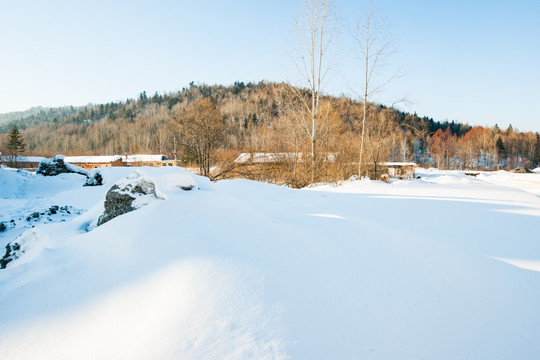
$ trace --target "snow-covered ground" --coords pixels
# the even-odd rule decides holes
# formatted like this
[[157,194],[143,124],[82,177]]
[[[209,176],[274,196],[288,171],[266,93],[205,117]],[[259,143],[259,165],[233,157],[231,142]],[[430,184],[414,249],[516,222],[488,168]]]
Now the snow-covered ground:
[[[0,235],[0,249],[17,238],[26,251],[0,271],[0,359],[506,359],[538,359],[540,347],[540,174],[480,173],[476,178],[457,171],[418,170],[419,179],[386,183],[360,180],[296,190],[245,180],[212,182],[177,168],[103,168],[104,186],[83,187],[85,176],[70,174],[47,177],[0,168],[0,219],[7,227]],[[135,172],[154,183],[159,197],[96,228],[95,223],[103,211],[106,190]],[[189,192],[181,188],[194,181],[198,186]]]

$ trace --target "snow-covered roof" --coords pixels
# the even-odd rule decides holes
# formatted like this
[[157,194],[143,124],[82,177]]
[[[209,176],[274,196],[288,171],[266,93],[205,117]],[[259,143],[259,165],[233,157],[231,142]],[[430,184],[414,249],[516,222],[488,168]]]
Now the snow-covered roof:
[[[284,152],[279,152],[269,153],[257,152],[255,153],[242,153],[236,158],[235,163],[273,163],[287,160],[287,162],[296,158],[299,162],[304,160],[304,153]],[[325,155],[325,161],[334,162],[337,154],[335,153],[329,153]]]
[[108,163],[113,162],[121,158],[125,163],[146,162],[152,162],[168,160],[167,157],[161,154],[157,155],[152,155],[139,154],[135,155],[131,155],[123,156],[119,155],[105,156],[69,156],[64,159],[65,162],[72,163]]
[[137,154],[139,155],[127,155],[127,160],[124,156],[124,161],[129,163],[136,162],[148,162],[161,161],[168,160],[168,158],[162,154],[156,155]]
[[387,166],[415,166],[418,165],[414,162],[383,162],[382,165]]
[[[23,156],[25,157],[16,157],[14,160],[14,161],[19,162],[34,162],[38,163],[45,159],[45,157],[27,156]],[[7,156],[2,156],[2,161],[11,161],[11,157]]]
[[250,162],[255,163],[270,163],[293,159],[296,157],[299,159],[303,158],[302,153],[285,152],[269,153],[265,153],[260,152],[256,153],[241,153],[234,162],[239,163],[246,163]]
[[251,155],[250,153],[241,153],[235,160],[234,162],[237,163],[246,163],[250,161]]
[[111,156],[67,156],[64,158],[64,162],[77,164],[78,163],[110,163],[122,158],[122,157],[118,155],[115,155]]

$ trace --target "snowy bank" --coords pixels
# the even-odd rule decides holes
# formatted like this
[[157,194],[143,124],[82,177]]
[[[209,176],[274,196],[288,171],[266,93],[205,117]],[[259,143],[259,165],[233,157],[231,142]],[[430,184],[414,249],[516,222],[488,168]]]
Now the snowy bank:
[[[69,173],[50,178],[17,172],[0,172],[1,220],[45,208],[52,203],[87,210],[63,222],[37,222],[24,233],[27,245],[38,239],[40,245],[0,270],[0,354],[8,359],[174,359],[457,359],[535,359],[540,351],[540,273],[537,266],[540,261],[538,174],[483,173],[473,178],[462,173],[420,169],[420,179],[387,183],[359,180],[298,190],[244,180],[212,182],[177,168],[145,168],[140,178],[151,180],[159,197],[88,232],[87,225],[101,216],[108,190],[118,183],[133,184],[133,168],[111,168],[102,170],[104,186],[84,187],[82,177]],[[2,246],[16,239],[18,226],[0,233]],[[190,183],[197,192],[182,189]]]

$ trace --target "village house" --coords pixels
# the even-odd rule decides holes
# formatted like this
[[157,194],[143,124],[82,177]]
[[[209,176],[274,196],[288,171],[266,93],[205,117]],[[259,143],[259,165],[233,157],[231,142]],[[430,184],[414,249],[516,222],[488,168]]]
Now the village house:
[[17,157],[7,156],[0,156],[0,164],[4,164],[17,167],[18,168],[31,171],[35,171],[38,167],[40,162],[45,159],[45,157],[29,156],[21,156]]
[[128,166],[139,167],[157,167],[174,166],[176,165],[175,161],[169,159],[163,155],[149,155],[142,154],[138,155],[128,155],[120,156],[122,155],[104,156],[68,156],[63,160],[66,162],[83,168],[89,170],[96,168],[109,167],[124,167]]
[[127,166],[142,166],[157,167],[176,166],[175,160],[169,160],[166,156],[162,155],[150,155],[141,154],[137,155],[128,155],[124,156],[123,161],[129,165]]
[[389,178],[408,179],[414,179],[414,170],[417,165],[415,162],[381,162],[383,173],[387,174]]
[[96,168],[109,167],[117,167],[128,166],[123,160],[121,156],[65,156],[64,162],[72,164],[88,170]]
[[[302,162],[306,161],[303,153],[290,153],[286,152],[278,153],[255,153],[242,153],[236,158],[235,163],[242,165],[271,164],[280,164],[293,161]],[[380,179],[385,180],[389,178],[408,179],[414,179],[414,170],[417,165],[415,162],[380,162],[375,168],[374,164],[367,164],[367,170],[369,174],[374,174],[376,168],[377,178]],[[335,161],[337,154],[335,153],[325,153],[323,161],[331,163]]]
[[[253,153],[242,153],[236,158],[234,162],[238,164],[268,163],[275,164],[294,161],[300,162],[304,162],[306,157],[303,153],[299,152],[298,153],[290,152],[262,153],[255,152]],[[320,156],[324,156],[323,161],[328,162],[335,162],[336,153],[326,153]]]

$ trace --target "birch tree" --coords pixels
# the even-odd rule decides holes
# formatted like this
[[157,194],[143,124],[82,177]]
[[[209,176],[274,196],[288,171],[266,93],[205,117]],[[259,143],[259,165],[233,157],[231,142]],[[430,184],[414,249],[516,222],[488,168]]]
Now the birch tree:
[[322,94],[330,70],[332,57],[331,48],[335,39],[336,31],[336,24],[330,0],[305,0],[303,11],[296,21],[296,26],[298,38],[298,45],[295,63],[296,68],[306,88],[301,89],[291,86],[292,90],[298,98],[300,106],[297,118],[309,140],[311,146],[312,182],[315,177],[317,154],[317,145],[319,139],[318,128],[318,122],[325,119],[320,106]]
[[361,98],[363,104],[362,115],[361,138],[359,159],[358,166],[358,176],[362,176],[363,171],[365,135],[366,131],[366,121],[368,109],[368,99],[398,75],[396,74],[392,75],[381,81],[378,77],[382,68],[386,63],[390,55],[394,53],[393,44],[388,33],[388,28],[383,20],[375,12],[371,1],[367,1],[366,8],[364,16],[357,25],[354,34],[354,38],[360,53],[360,59],[362,63],[363,82],[362,91],[358,96]]

